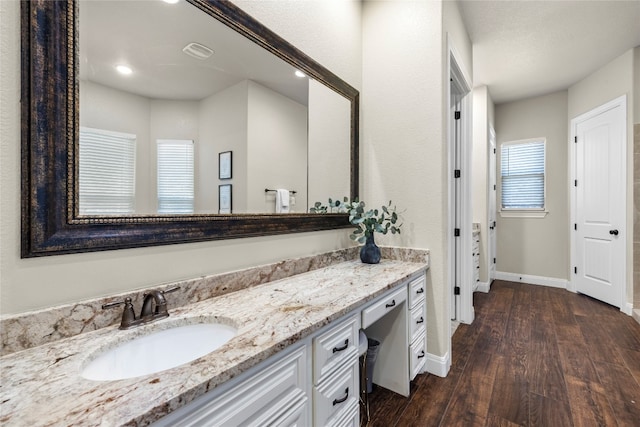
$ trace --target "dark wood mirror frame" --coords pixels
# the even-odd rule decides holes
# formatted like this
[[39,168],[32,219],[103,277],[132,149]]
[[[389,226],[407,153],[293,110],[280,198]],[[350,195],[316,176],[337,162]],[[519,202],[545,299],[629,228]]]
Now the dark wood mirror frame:
[[[251,214],[232,215],[78,216],[75,175],[79,101],[77,78],[77,6],[74,0],[32,0],[21,2],[21,45],[22,185],[22,229],[21,254],[22,258],[138,247],[334,229],[350,226],[346,214]],[[350,195],[352,199],[358,196],[358,166],[359,92],[355,89],[227,0],[186,0],[198,8],[271,52],[348,99],[351,104],[351,148]]]

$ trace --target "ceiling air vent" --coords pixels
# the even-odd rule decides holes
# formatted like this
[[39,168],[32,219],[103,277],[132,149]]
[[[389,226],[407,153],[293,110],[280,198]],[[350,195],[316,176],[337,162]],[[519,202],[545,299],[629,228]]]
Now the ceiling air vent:
[[201,44],[193,42],[183,48],[183,52],[197,59],[203,60],[209,58],[214,52],[213,50]]

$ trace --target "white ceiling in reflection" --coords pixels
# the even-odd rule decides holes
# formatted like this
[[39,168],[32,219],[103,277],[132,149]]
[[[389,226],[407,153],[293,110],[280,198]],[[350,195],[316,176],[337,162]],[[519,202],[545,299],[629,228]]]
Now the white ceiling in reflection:
[[[182,100],[200,100],[247,79],[251,80],[278,92],[304,105],[308,105],[308,82],[306,78],[299,78],[294,75],[294,67],[230,29],[212,17],[184,1],[172,5],[161,1],[103,1],[85,0],[79,2],[79,20],[80,78],[120,90],[153,99]],[[184,53],[183,48],[194,41],[213,50],[214,54],[206,60],[196,59]],[[126,76],[119,74],[115,67],[122,64],[132,68],[133,73]]]

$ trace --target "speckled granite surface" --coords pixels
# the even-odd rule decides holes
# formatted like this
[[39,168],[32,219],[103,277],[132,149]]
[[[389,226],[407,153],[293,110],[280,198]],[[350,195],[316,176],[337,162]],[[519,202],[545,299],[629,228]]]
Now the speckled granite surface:
[[[428,252],[400,250],[398,256],[423,261],[413,262],[383,259],[379,265],[366,265],[356,261],[341,262],[300,274],[175,308],[170,307],[170,317],[136,329],[121,331],[114,325],[10,354],[1,358],[0,424],[10,426],[68,425],[87,426],[147,425],[206,392],[362,305],[411,276],[424,271],[428,264]],[[217,350],[197,360],[161,373],[130,379],[107,382],[97,382],[84,379],[80,376],[81,369],[100,352],[140,335],[181,324],[214,320],[238,326],[238,335]]]
[[[105,298],[99,298],[17,315],[4,316],[0,317],[0,355],[4,355],[112,325],[119,324],[122,313],[122,307],[108,310],[101,309],[103,304],[123,300],[127,297],[132,298],[134,306],[138,309],[142,304],[142,296],[145,289],[133,291]],[[175,308],[231,292],[317,269],[356,258],[358,251],[357,247],[335,251],[313,256],[297,258],[232,272],[161,284],[148,288],[164,290],[176,286],[180,286],[179,290],[166,296],[170,308]],[[391,259],[402,259],[390,256]],[[417,253],[426,252],[413,250]]]

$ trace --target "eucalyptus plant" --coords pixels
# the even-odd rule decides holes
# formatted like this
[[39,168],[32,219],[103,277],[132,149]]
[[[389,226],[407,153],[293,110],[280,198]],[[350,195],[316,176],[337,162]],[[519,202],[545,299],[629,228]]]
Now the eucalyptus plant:
[[328,207],[317,201],[310,210],[312,213],[325,213],[329,212],[348,213],[350,223],[356,227],[350,235],[351,239],[360,243],[364,243],[367,237],[371,236],[376,232],[386,235],[389,231],[393,234],[400,234],[402,223],[398,223],[399,219],[395,205],[392,206],[392,201],[378,209],[371,209],[367,210],[365,202],[357,199],[351,201],[345,196],[343,201],[328,199]]

